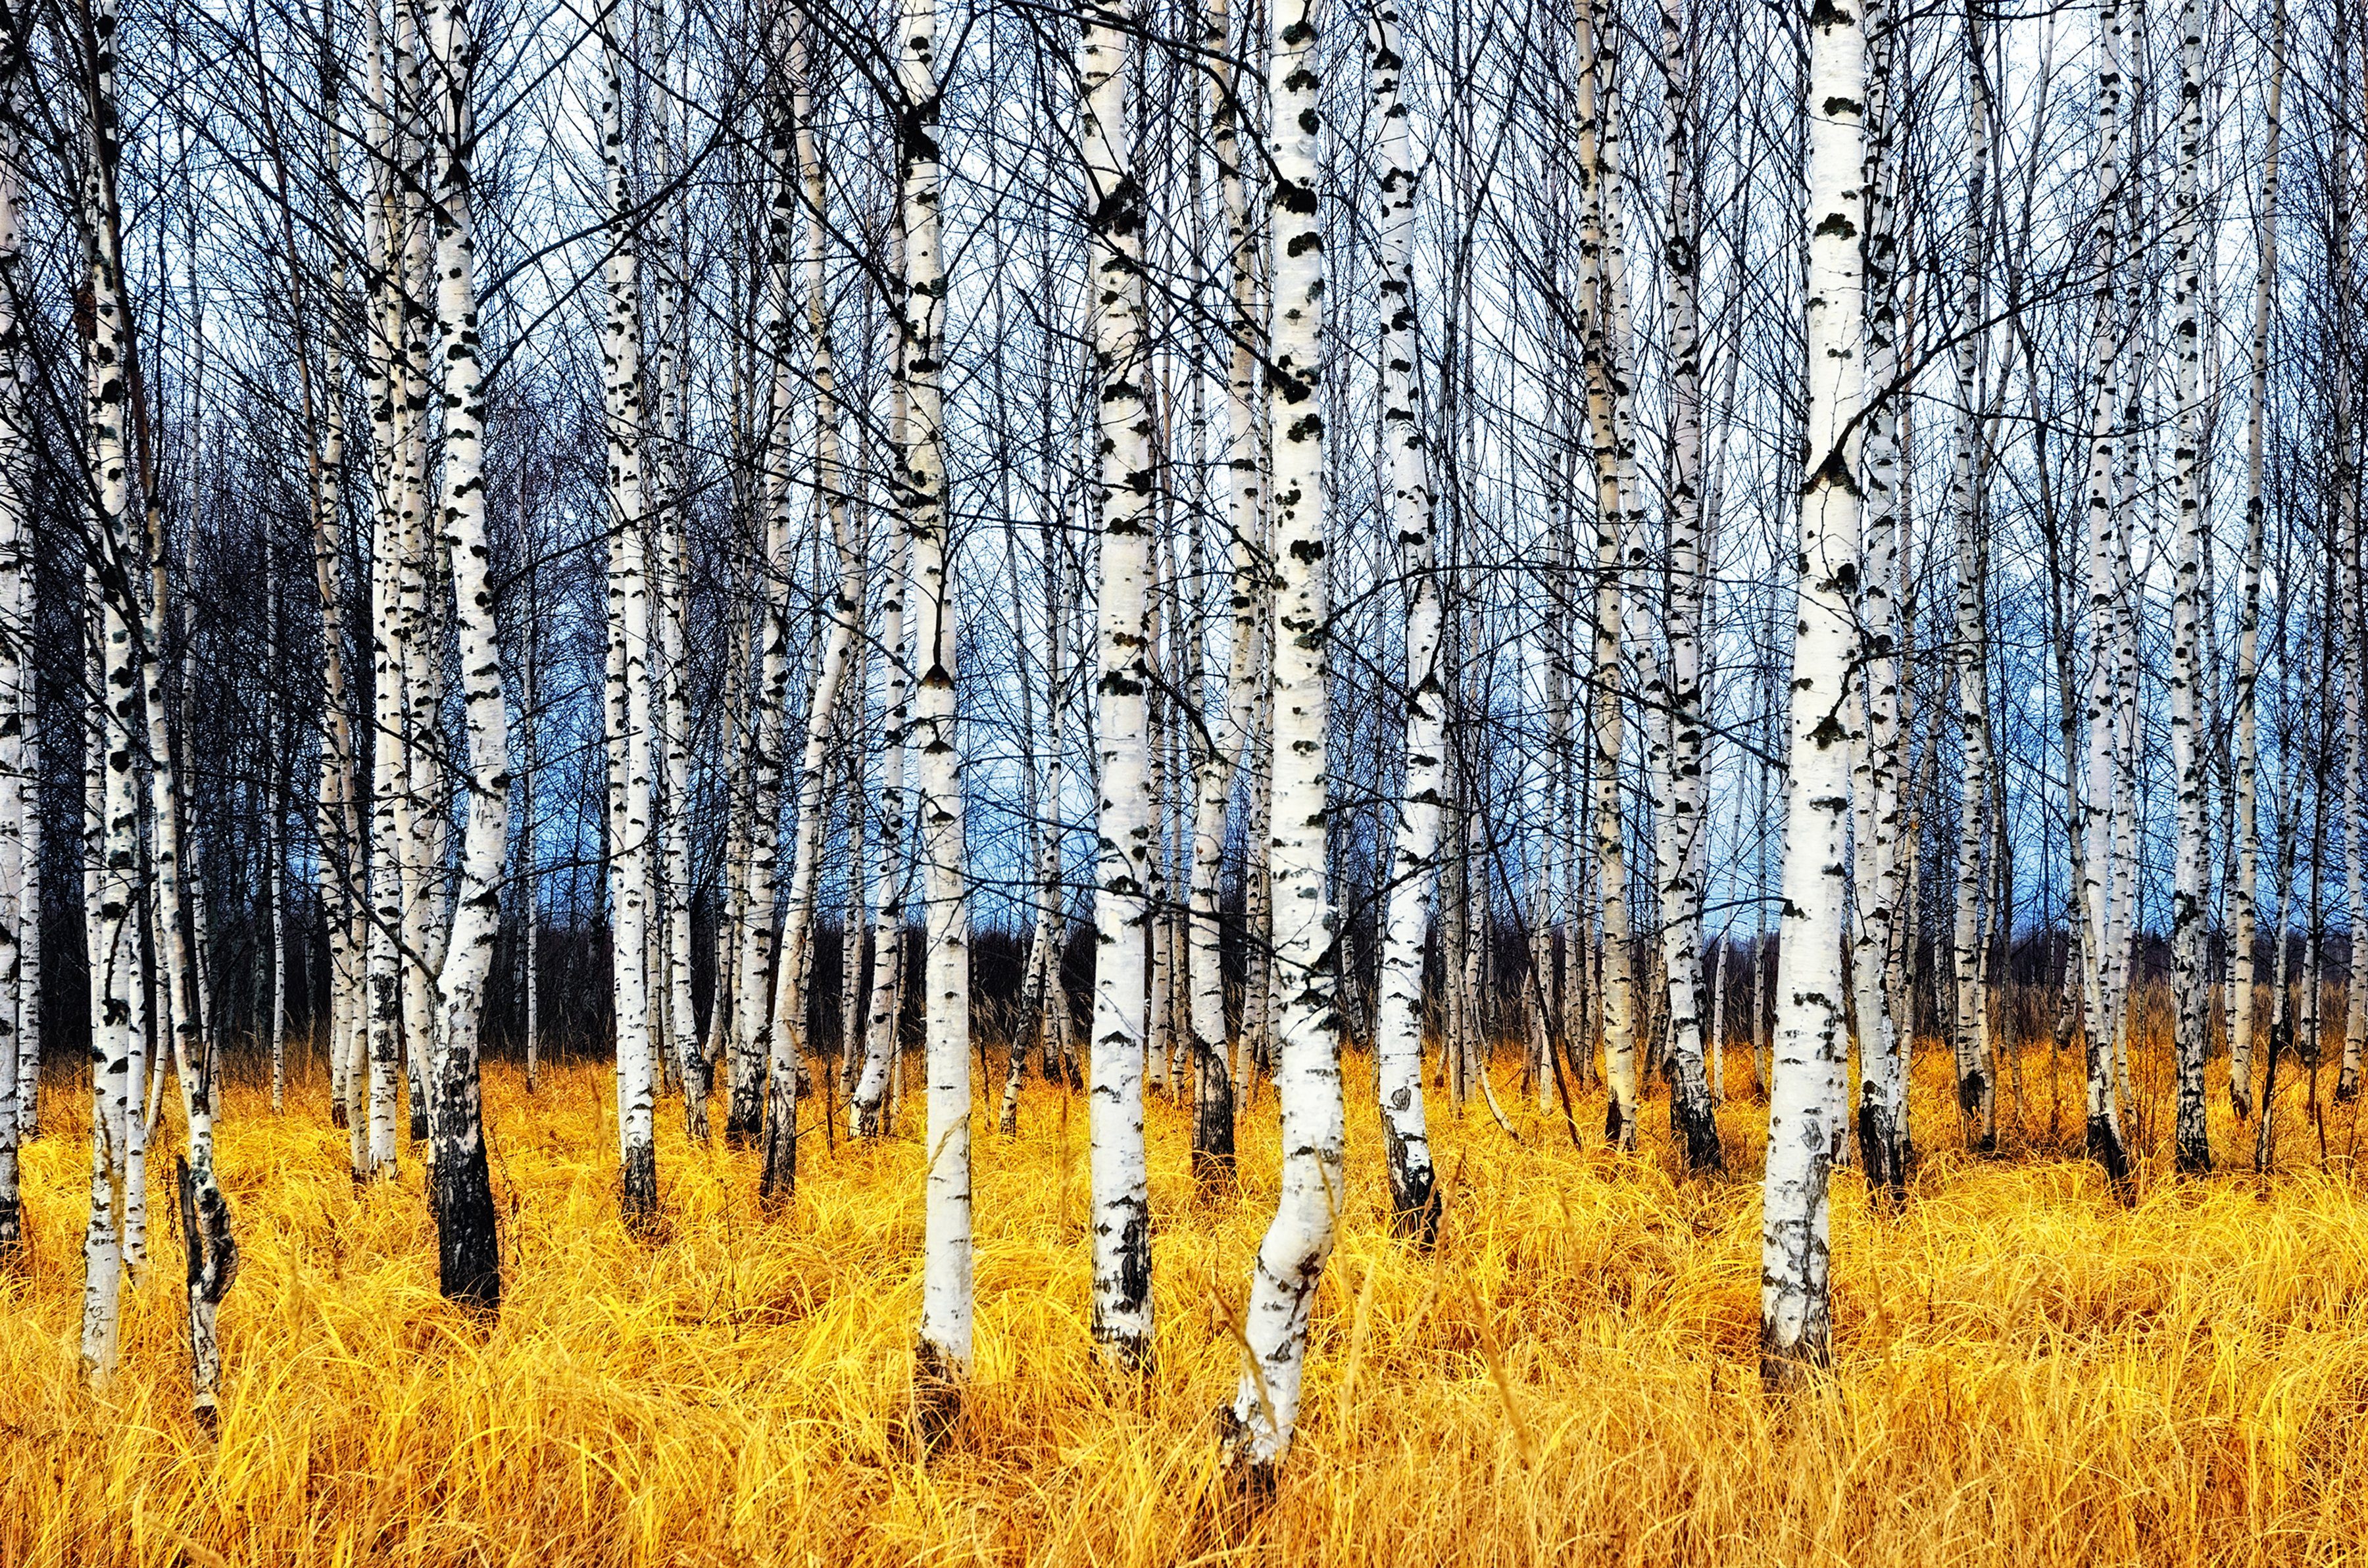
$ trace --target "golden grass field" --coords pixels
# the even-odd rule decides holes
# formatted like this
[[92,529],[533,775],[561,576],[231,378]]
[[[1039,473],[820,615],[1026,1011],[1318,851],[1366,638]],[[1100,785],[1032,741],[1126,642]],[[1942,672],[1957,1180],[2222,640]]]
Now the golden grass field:
[[[201,1438],[188,1414],[176,1238],[159,1203],[152,1266],[129,1303],[123,1371],[97,1401],[78,1381],[74,1350],[87,1169],[78,1091],[51,1083],[49,1135],[26,1152],[29,1267],[0,1283],[0,1564],[1190,1563],[2327,1563],[2368,1561],[2368,1199],[2352,1159],[2353,1107],[2327,1107],[2325,1162],[2296,1083],[2281,1100],[2285,1174],[2177,1180],[2156,1137],[2169,1120],[2158,1046],[2140,1051],[2140,1104],[2156,1103],[2134,1202],[2119,1204],[2076,1152],[2013,1137],[2002,1159],[1964,1157],[1940,1049],[1925,1042],[1914,1105],[1925,1158],[1904,1216],[1872,1214],[1854,1171],[1836,1178],[1837,1369],[1828,1389],[1772,1403],[1756,1381],[1759,1108],[1739,1093],[1722,1113],[1735,1175],[1709,1183],[1675,1179],[1657,1100],[1640,1157],[1573,1152],[1560,1121],[1516,1104],[1508,1054],[1500,1079],[1518,1144],[1486,1112],[1434,1115],[1450,1219],[1435,1256],[1408,1251],[1385,1233],[1369,1062],[1351,1059],[1351,1186],[1344,1232],[1315,1317],[1305,1417],[1274,1505],[1255,1518],[1218,1505],[1210,1419],[1239,1366],[1212,1300],[1236,1301],[1275,1191],[1272,1089],[1246,1112],[1239,1197],[1195,1199],[1181,1108],[1152,1109],[1159,1366],[1140,1388],[1107,1380],[1090,1355],[1084,1103],[1030,1080],[1017,1141],[998,1137],[983,1095],[975,1145],[977,1363],[963,1423],[948,1446],[916,1458],[905,1432],[920,1224],[919,1142],[805,1142],[793,1209],[763,1218],[749,1154],[684,1144],[677,1107],[660,1115],[665,1233],[636,1241],[617,1221],[610,1080],[589,1065],[551,1070],[537,1097],[505,1066],[487,1084],[508,1305],[491,1335],[440,1304],[416,1159],[395,1186],[358,1192],[315,1084],[275,1119],[259,1087],[233,1090],[220,1142],[245,1265],[221,1318],[227,1364],[221,1439]],[[2044,1049],[2024,1064],[2025,1121],[2045,1129]],[[2243,1162],[2215,1076],[2214,1141],[2227,1165]]]

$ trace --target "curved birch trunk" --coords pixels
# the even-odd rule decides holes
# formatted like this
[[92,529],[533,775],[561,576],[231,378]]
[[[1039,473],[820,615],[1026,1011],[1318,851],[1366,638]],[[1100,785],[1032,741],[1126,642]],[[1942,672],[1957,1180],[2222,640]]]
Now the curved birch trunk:
[[1845,1138],[1843,1102],[1847,1068],[1840,941],[1847,883],[1850,739],[1846,721],[1851,669],[1859,653],[1853,586],[1860,543],[1859,435],[1854,424],[1862,399],[1863,278],[1859,239],[1866,71],[1861,14],[1846,5],[1819,6],[1809,20],[1809,102],[1826,108],[1807,119],[1808,259],[1804,377],[1807,395],[1797,615],[1790,703],[1782,892],[1782,957],[1777,999],[1762,1231],[1761,1381],[1770,1388],[1791,1387],[1830,1363],[1828,1181]]
[[1233,1403],[1219,1412],[1223,1461],[1255,1486],[1269,1487],[1292,1439],[1301,1400],[1309,1317],[1334,1243],[1345,1191],[1345,1109],[1340,1075],[1332,908],[1326,883],[1328,599],[1326,583],[1327,505],[1323,437],[1324,245],[1317,202],[1322,0],[1279,0],[1270,9],[1272,51],[1269,70],[1273,307],[1269,333],[1269,406],[1273,440],[1273,540],[1278,576],[1273,667],[1275,816],[1269,850],[1281,1044],[1276,1073],[1283,1154],[1277,1210],[1254,1262],[1242,1335],[1246,1364]]
[[795,94],[792,112],[800,172],[809,205],[806,254],[817,448],[817,482],[839,562],[830,623],[812,687],[797,779],[796,826],[771,1029],[760,1193],[768,1199],[785,1197],[795,1185],[796,1097],[806,1045],[811,941],[825,821],[823,796],[831,733],[854,650],[863,596],[863,562],[849,518],[841,471],[835,372],[825,287],[823,173],[813,130],[804,17],[791,43],[791,64]]

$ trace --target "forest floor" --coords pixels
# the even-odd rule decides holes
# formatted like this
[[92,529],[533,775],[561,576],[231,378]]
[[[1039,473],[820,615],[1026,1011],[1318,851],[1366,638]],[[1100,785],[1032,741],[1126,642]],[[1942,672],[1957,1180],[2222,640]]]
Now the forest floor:
[[[660,1108],[663,1233],[636,1240],[617,1221],[613,1096],[606,1071],[582,1064],[549,1069],[536,1096],[503,1064],[486,1085],[508,1295],[490,1335],[437,1298],[434,1231],[411,1150],[395,1185],[357,1191],[316,1084],[274,1118],[262,1087],[234,1085],[219,1137],[245,1264],[221,1316],[227,1364],[219,1441],[191,1423],[169,1178],[155,1180],[151,1265],[128,1301],[122,1371],[96,1401],[78,1381],[74,1351],[89,1163],[81,1095],[62,1076],[48,1085],[50,1133],[26,1150],[29,1264],[0,1283],[0,1565],[160,1564],[1435,1563],[2338,1563],[2368,1553],[2368,1214],[2351,1105],[2312,1120],[2299,1083],[2281,1097],[2283,1175],[2171,1176],[2162,1053],[2139,1052],[2143,1168],[2125,1205],[2078,1156],[2075,1081],[2049,1146],[2044,1046],[2025,1062],[2022,1135],[1997,1160],[1964,1155],[1941,1048],[1925,1042],[1913,1109],[1925,1153],[1904,1215],[1873,1213],[1854,1171],[1837,1173],[1833,1249],[1839,1366],[1825,1390],[1772,1403],[1756,1381],[1761,1108],[1740,1092],[1721,1112],[1731,1173],[1679,1179],[1656,1096],[1636,1157],[1600,1153],[1600,1094],[1578,1105],[1586,1153],[1499,1068],[1517,1142],[1482,1106],[1434,1114],[1448,1223],[1433,1255],[1388,1235],[1368,1058],[1349,1062],[1351,1173],[1343,1233],[1315,1312],[1306,1412],[1276,1501],[1254,1518],[1218,1503],[1211,1417],[1240,1369],[1218,1302],[1236,1302],[1275,1193],[1278,1146],[1270,1086],[1245,1114],[1239,1193],[1195,1195],[1181,1107],[1151,1108],[1158,1366],[1140,1386],[1099,1373],[1090,1348],[1085,1102],[1030,1079],[1018,1140],[1000,1138],[983,1092],[974,1149],[977,1318],[975,1377],[955,1437],[921,1460],[907,1430],[924,1153],[916,1132],[864,1145],[804,1142],[795,1203],[774,1218],[758,1210],[752,1155],[685,1144],[678,1106]],[[2214,1148],[2243,1171],[2251,1139],[2230,1122],[2215,1062]]]

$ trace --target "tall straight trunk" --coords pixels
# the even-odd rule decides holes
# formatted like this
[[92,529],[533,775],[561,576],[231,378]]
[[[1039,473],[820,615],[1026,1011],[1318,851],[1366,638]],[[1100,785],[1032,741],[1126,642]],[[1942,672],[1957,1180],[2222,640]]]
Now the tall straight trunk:
[[791,355],[793,313],[791,245],[797,196],[793,161],[794,116],[775,92],[765,108],[768,176],[770,191],[766,239],[765,331],[771,370],[762,461],[761,496],[766,561],[758,581],[763,602],[750,776],[750,847],[739,946],[734,963],[735,997],[725,1134],[731,1143],[756,1142],[763,1131],[765,1068],[770,1053],[773,992],[779,953],[774,925],[790,656],[789,597],[794,565],[791,538],[791,413],[797,383]]
[[1964,251],[1958,267],[1952,363],[1956,410],[1950,499],[1955,542],[1955,630],[1951,656],[1956,676],[1960,768],[1956,881],[1951,949],[1955,997],[1950,1024],[1958,1099],[1969,1146],[1987,1153],[1997,1145],[1997,1089],[1985,972],[1984,853],[1989,835],[1986,809],[1992,788],[1984,591],[1987,573],[1984,426],[1987,388],[1982,270],[1987,255],[1984,221],[1988,155],[1988,97],[1978,21],[1969,16],[1965,39],[1964,77],[1973,143],[1967,154]]
[[368,212],[370,268],[380,276],[366,311],[369,341],[367,362],[374,489],[370,543],[370,618],[371,776],[367,894],[371,914],[365,933],[365,1127],[355,1171],[358,1179],[393,1179],[397,1170],[396,1117],[400,1092],[403,966],[399,935],[404,927],[400,804],[407,780],[402,694],[403,631],[398,600],[404,535],[397,517],[402,506],[395,356],[403,329],[402,303],[393,262],[399,244],[382,44],[376,9],[370,8],[369,30],[370,137],[379,184]]
[[[849,1133],[855,1137],[879,1136],[887,1131],[886,1107],[892,1067],[899,1052],[909,859],[905,845],[909,811],[906,790],[906,735],[910,715],[911,672],[905,635],[904,601],[911,548],[909,531],[896,530],[894,555],[882,585],[879,641],[883,664],[882,745],[880,794],[881,837],[873,927],[873,961],[863,1064],[849,1103]],[[900,377],[891,387],[891,445],[901,451],[905,440],[905,396]]]
[[444,670],[436,553],[437,522],[431,515],[429,433],[430,339],[436,329],[432,276],[435,222],[428,206],[435,136],[432,109],[419,74],[418,7],[407,3],[394,6],[398,169],[402,218],[391,276],[399,313],[393,372],[401,398],[395,434],[399,451],[401,551],[397,597],[404,773],[396,804],[397,863],[403,884],[401,994],[412,1138],[428,1138],[429,1075],[438,1043],[439,1012],[436,979],[447,941],[438,896],[447,858],[446,773],[440,746]]
[[2271,39],[2271,67],[2264,102],[2264,137],[2257,225],[2258,262],[2248,349],[2250,369],[2245,553],[2242,561],[2237,665],[2234,675],[2234,737],[2231,789],[2235,802],[2237,841],[2229,881],[2231,972],[2228,1001],[2229,1087],[2232,1106],[2240,1119],[2252,1112],[2252,1044],[2255,1031],[2257,891],[2260,848],[2258,798],[2258,682],[2260,664],[2260,617],[2267,512],[2264,454],[2271,324],[2276,274],[2279,163],[2286,59],[2286,7],[2283,0],[2273,0]]
[[1398,83],[1404,65],[1396,0],[1378,0],[1370,27],[1370,83],[1381,137],[1383,438],[1390,464],[1392,540],[1409,588],[1406,623],[1407,708],[1404,742],[1406,778],[1396,808],[1381,959],[1379,1009],[1374,1032],[1377,1084],[1394,1228],[1427,1244],[1437,1236],[1440,1213],[1422,1096],[1424,953],[1438,869],[1438,846],[1446,780],[1445,706],[1441,606],[1433,554],[1433,499],[1417,378],[1419,353],[1413,267],[1419,173]]
[[1144,961],[1156,803],[1149,776],[1147,599],[1154,454],[1145,375],[1143,193],[1133,168],[1125,14],[1097,5],[1084,17],[1076,61],[1083,100],[1079,131],[1089,222],[1088,289],[1092,301],[1092,347],[1099,432],[1100,551],[1098,648],[1099,840],[1096,911],[1098,958],[1088,1057],[1091,1192],[1094,1254],[1093,1335],[1108,1362],[1127,1370],[1147,1370],[1153,1352],[1149,1195],[1144,1134],[1144,1062],[1148,1046]]
[[1622,370],[1615,357],[1621,343],[1612,324],[1616,305],[1612,264],[1619,217],[1616,100],[1608,87],[1617,65],[1590,1],[1578,9],[1577,138],[1584,188],[1581,247],[1581,305],[1586,335],[1587,400],[1596,480],[1596,587],[1591,669],[1593,821],[1601,929],[1603,1042],[1607,1097],[1606,1142],[1619,1151],[1635,1148],[1640,1095],[1635,1011],[1620,775],[1623,736],[1621,669],[1628,500],[1621,452]]
[[434,0],[429,43],[438,80],[435,317],[444,408],[440,533],[452,590],[467,735],[466,814],[450,928],[438,977],[439,1006],[432,1119],[440,1289],[446,1298],[490,1312],[499,1310],[501,1278],[481,1108],[478,1043],[484,986],[492,966],[507,833],[507,719],[494,608],[484,473],[484,409],[470,161],[474,137],[471,96],[476,45],[470,33],[466,0]]
[[[315,592],[321,621],[322,703],[318,738],[319,771],[313,824],[320,850],[315,896],[326,926],[331,1124],[347,1128],[356,1154],[366,1158],[366,1117],[355,1115],[357,1067],[366,1074],[366,1056],[358,1060],[353,1045],[363,1016],[361,955],[353,939],[361,908],[362,881],[357,871],[362,840],[346,649],[343,501],[345,447],[344,358],[340,331],[324,333],[324,433],[318,451],[313,540]],[[342,308],[347,289],[343,261],[333,267],[329,296]],[[351,1161],[357,1176],[363,1174],[362,1157]]]
[[2086,921],[2082,942],[2089,1150],[2116,1182],[2128,1173],[2113,1073],[2113,1050],[2120,1019],[2114,998],[2115,933],[2122,913],[2117,903],[2114,803],[2117,787],[2114,723],[2117,526],[2121,523],[2116,437],[2121,422],[2115,361],[2119,356],[2114,272],[2122,257],[2117,227],[2123,206],[2122,131],[2123,26],[2118,0],[2100,0],[2098,16],[2100,52],[2097,88],[2098,283],[2094,290],[2090,382],[2090,428],[2086,494],[2090,653],[2085,704],[2088,735],[2083,813],[2082,900]]
[[[214,1096],[218,1054],[205,1027],[210,1000],[193,993],[203,974],[204,952],[190,940],[202,935],[201,912],[185,905],[182,808],[174,732],[169,720],[161,657],[141,660],[152,838],[149,868],[154,959],[162,968],[155,1006],[169,1022],[172,1051],[187,1122],[188,1155],[177,1169],[187,1256],[187,1324],[192,1354],[194,1417],[204,1431],[215,1428],[220,1368],[215,1317],[238,1266],[228,1204],[216,1177],[213,1142]],[[145,517],[148,587],[143,636],[147,650],[163,650],[174,606],[155,454],[138,410],[139,387],[131,383]],[[126,1250],[133,1258],[141,1182],[132,1183]],[[99,210],[102,224],[113,230],[120,220],[111,202]],[[153,1095],[145,1123],[154,1129],[159,1114]],[[161,1072],[150,1082],[161,1091]]]
[[[46,835],[39,768],[26,776],[18,833],[20,908],[27,912],[17,931],[17,962],[20,982],[16,999],[15,1033],[17,1134],[26,1142],[37,1137],[40,1130],[43,956],[41,912],[45,906],[44,847]],[[9,693],[22,756],[30,760],[41,756],[41,725],[36,684],[28,663]],[[0,613],[11,614],[15,626],[30,626],[37,610],[40,580],[36,561],[28,555],[16,579],[13,597],[0,602]]]
[[97,686],[85,798],[95,810],[85,884],[85,921],[90,990],[90,1070],[93,1099],[90,1206],[84,1244],[85,1284],[79,1360],[92,1389],[104,1390],[118,1364],[120,1338],[120,1294],[130,1228],[130,1141],[139,1116],[137,1064],[145,1050],[138,960],[139,802],[135,759],[142,744],[141,642],[135,635],[136,589],[127,563],[136,556],[128,533],[131,316],[124,294],[116,186],[120,145],[114,86],[117,8],[113,0],[98,0],[84,16],[87,144],[79,196],[89,323],[84,343],[88,561],[86,574]]
[[2211,1154],[2205,1115],[2210,990],[2205,974],[2204,857],[2206,826],[2205,763],[2198,732],[2203,679],[2199,644],[2205,520],[2203,511],[2205,415],[2199,306],[2201,291],[2201,165],[2203,134],[2203,10],[2202,0],[2186,0],[2181,11],[2181,75],[2174,272],[2178,381],[2179,550],[2172,604],[2171,738],[2177,796],[2177,824],[2171,937],[2177,1074],[2176,1145],[2180,1168],[2197,1174],[2210,1169]]
[[1854,423],[1862,400],[1863,278],[1859,236],[1866,70],[1861,14],[1846,5],[1819,6],[1809,19],[1809,101],[1824,108],[1808,118],[1805,178],[1808,224],[1805,348],[1806,421],[1799,546],[1799,582],[1790,699],[1782,939],[1762,1231],[1761,1380],[1772,1389],[1793,1385],[1831,1361],[1828,1176],[1841,1152],[1847,1059],[1840,939],[1847,884],[1850,738],[1843,720],[1858,646],[1854,582],[1860,541],[1860,436]]
[[945,278],[940,253],[939,88],[935,59],[935,0],[904,0],[898,60],[900,197],[905,248],[899,302],[900,369],[907,397],[906,428],[895,465],[910,551],[907,588],[917,614],[915,663],[918,676],[913,720],[918,759],[918,858],[925,894],[924,1006],[928,1116],[922,1307],[916,1347],[916,1399],[947,1416],[971,1366],[973,1299],[969,960],[960,739],[956,732],[957,615],[943,443],[941,339]]
[[853,652],[864,596],[863,562],[849,517],[839,449],[838,413],[825,282],[824,182],[812,121],[813,108],[807,70],[807,24],[801,16],[790,54],[800,175],[809,204],[806,255],[817,446],[817,483],[838,558],[838,577],[819,666],[811,687],[803,745],[797,775],[796,825],[771,1034],[760,1191],[768,1198],[784,1196],[795,1187],[796,1097],[807,1038],[810,947],[824,835],[823,798],[830,737]]
[[1680,21],[1678,0],[1659,0],[1664,90],[1663,132],[1669,219],[1662,247],[1668,280],[1672,429],[1667,499],[1667,758],[1656,803],[1656,874],[1659,886],[1661,957],[1668,1006],[1671,1131],[1689,1169],[1702,1172],[1723,1169],[1724,1160],[1706,1068],[1700,1005],[1702,988],[1701,851],[1704,823],[1702,620],[1704,608],[1702,369],[1698,297],[1699,226],[1693,188],[1691,41]]
[[[1900,767],[1901,415],[1892,383],[1898,375],[1900,319],[1894,288],[1896,250],[1891,205],[1897,177],[1893,156],[1898,19],[1881,0],[1866,8],[1868,87],[1864,171],[1867,233],[1862,250],[1865,267],[1868,404],[1866,422],[1862,600],[1864,728],[1853,769],[1854,864],[1857,917],[1851,935],[1853,997],[1857,1013],[1861,1084],[1857,1120],[1861,1158],[1869,1190],[1896,1204],[1907,1196],[1906,1066],[1899,1025],[1893,1011],[1900,888],[1899,780]],[[1970,66],[1978,68],[1978,42],[1969,36]],[[1975,117],[1986,112],[1976,85]],[[1983,121],[1976,119],[1977,154]]]
[[1240,142],[1237,74],[1232,69],[1230,17],[1225,0],[1212,0],[1202,20],[1211,69],[1210,141],[1217,169],[1225,237],[1229,311],[1226,385],[1226,516],[1232,623],[1224,707],[1199,757],[1190,901],[1190,1011],[1196,1074],[1193,1145],[1195,1167],[1204,1181],[1230,1182],[1234,1172],[1235,1095],[1224,993],[1220,885],[1231,801],[1256,730],[1261,652],[1267,626],[1264,492],[1255,399],[1258,388],[1253,258]]
[[607,315],[603,358],[608,467],[608,739],[610,779],[609,824],[620,1212],[628,1228],[643,1229],[655,1222],[659,1206],[655,1137],[657,1045],[646,952],[650,944],[655,843],[648,634],[649,618],[641,343],[643,333],[634,196],[626,169],[622,64],[613,6],[605,5],[596,22],[603,58],[602,145],[608,199]]
[[1325,251],[1317,200],[1322,0],[1278,0],[1271,7],[1269,170],[1273,301],[1269,335],[1276,603],[1273,645],[1274,820],[1269,850],[1281,1045],[1276,1072],[1282,1158],[1276,1212],[1254,1261],[1242,1333],[1246,1364],[1234,1402],[1219,1413],[1222,1451],[1230,1467],[1268,1486],[1292,1437],[1301,1398],[1309,1320],[1345,1204],[1345,1107],[1340,1076],[1333,915],[1326,878],[1328,600],[1323,390]]
[[[655,389],[658,401],[654,472],[655,551],[651,575],[655,599],[664,803],[658,826],[662,869],[658,913],[665,934],[665,994],[677,1070],[681,1076],[688,1136],[702,1143],[709,1136],[708,1103],[712,1059],[700,1029],[693,987],[692,945],[690,716],[686,664],[689,583],[684,517],[688,504],[685,450],[689,371],[684,304],[688,233],[678,199],[665,199],[653,207],[651,246],[656,300]],[[675,96],[678,88],[666,26],[657,31],[657,171],[662,186],[676,177]]]
[[24,1051],[28,996],[39,993],[40,970],[27,965],[26,933],[39,925],[38,872],[28,851],[27,825],[40,816],[38,753],[30,743],[26,719],[36,703],[35,672],[21,609],[33,574],[31,495],[33,442],[19,363],[26,343],[17,307],[21,283],[22,244],[18,208],[24,185],[17,118],[29,40],[13,25],[0,30],[0,1267],[14,1263],[22,1243],[18,1145],[28,1119],[22,1107],[36,1090],[38,1054]]

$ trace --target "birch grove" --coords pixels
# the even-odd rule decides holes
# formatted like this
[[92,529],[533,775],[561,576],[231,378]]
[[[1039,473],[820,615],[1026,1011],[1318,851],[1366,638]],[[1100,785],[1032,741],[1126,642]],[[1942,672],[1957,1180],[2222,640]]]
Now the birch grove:
[[[237,1398],[243,1195],[242,1117],[316,1127],[336,1181],[433,1221],[439,1290],[484,1325],[548,1252],[515,1218],[515,1169],[578,1070],[602,1074],[594,1175],[636,1247],[708,1206],[798,1234],[816,1161],[899,1194],[915,1435],[953,1443],[1015,1290],[1050,1290],[1115,1388],[1148,1386],[1196,1335],[1221,1336],[1239,1381],[1213,1423],[1225,1484],[1268,1494],[1336,1360],[1320,1308],[1336,1250],[1372,1225],[1458,1286],[1459,1166],[1575,1146],[1608,1181],[1673,1180],[1715,1207],[1760,1179],[1761,1379],[1791,1390],[1885,1327],[1834,1312],[1838,1206],[1912,1213],[1937,1157],[2062,1163],[2113,1203],[2245,1160],[2267,1176],[2347,1158],[2368,1033],[2357,937],[2368,877],[2368,525],[2362,522],[2368,49],[2340,6],[2096,3],[2062,15],[1625,0],[1487,12],[1400,0],[1008,6],[990,0],[628,0],[530,19],[446,0],[173,10],[139,0],[0,5],[0,1269],[80,1267],[80,1372],[105,1388],[168,1254],[197,1422]],[[1058,1150],[1074,1278],[1014,1286],[984,1184],[1036,1144]],[[1184,1211],[1258,1227],[1211,1276],[1160,1237]],[[33,1197],[70,1145],[79,1252]]]

